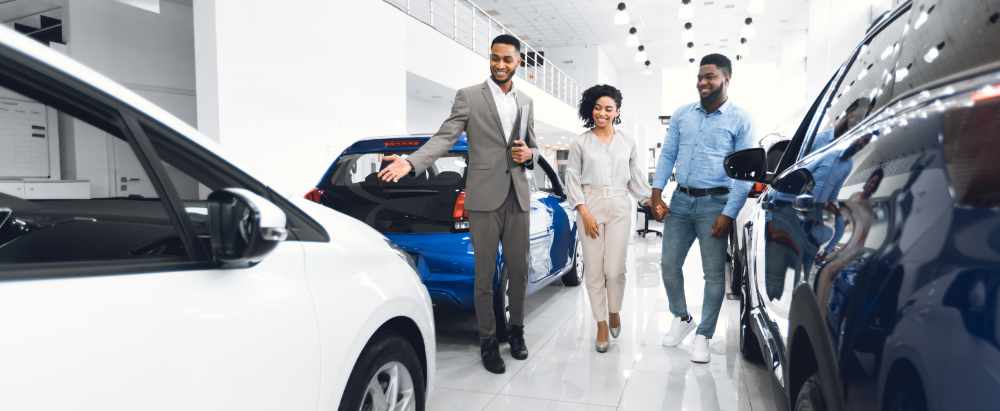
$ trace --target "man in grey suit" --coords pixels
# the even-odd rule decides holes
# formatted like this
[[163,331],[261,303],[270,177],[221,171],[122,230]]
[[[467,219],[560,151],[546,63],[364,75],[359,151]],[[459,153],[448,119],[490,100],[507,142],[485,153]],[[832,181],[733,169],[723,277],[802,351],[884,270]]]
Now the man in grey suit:
[[475,257],[475,312],[478,319],[482,361],[485,368],[494,373],[505,373],[505,365],[499,353],[493,304],[493,290],[498,244],[502,242],[504,265],[510,286],[508,292],[511,330],[509,339],[512,357],[521,360],[528,358],[523,324],[528,265],[530,193],[526,169],[532,169],[538,154],[535,142],[532,99],[514,89],[512,80],[521,62],[519,41],[511,35],[501,35],[492,40],[490,58],[491,78],[484,83],[457,91],[451,113],[434,136],[417,151],[405,159],[397,158],[379,173],[381,180],[394,182],[411,172],[423,172],[438,158],[449,151],[464,130],[468,135],[469,161],[467,172],[465,208],[468,212]]

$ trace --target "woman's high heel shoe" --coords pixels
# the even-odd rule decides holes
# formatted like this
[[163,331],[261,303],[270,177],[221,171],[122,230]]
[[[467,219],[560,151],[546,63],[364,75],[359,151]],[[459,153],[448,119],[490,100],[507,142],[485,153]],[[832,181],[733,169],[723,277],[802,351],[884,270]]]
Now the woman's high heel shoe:
[[[607,332],[607,323],[604,321],[599,321],[597,328],[598,329],[597,336],[595,343],[595,348],[598,353],[604,353],[608,351],[609,347],[609,338]],[[602,333],[605,338],[605,340],[601,342],[600,337]],[[603,334],[601,331],[605,331]]]
[[620,322],[620,316],[619,318],[619,322],[618,326],[614,327],[609,327],[610,333],[610,335],[614,338],[618,338],[620,334],[621,329]]

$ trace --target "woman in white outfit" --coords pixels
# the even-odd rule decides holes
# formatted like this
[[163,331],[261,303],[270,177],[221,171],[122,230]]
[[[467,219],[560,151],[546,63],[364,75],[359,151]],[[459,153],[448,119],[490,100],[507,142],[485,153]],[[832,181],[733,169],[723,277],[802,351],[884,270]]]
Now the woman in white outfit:
[[594,318],[597,322],[596,351],[607,352],[610,334],[617,339],[621,328],[620,311],[624,294],[626,276],[626,255],[635,203],[630,194],[647,201],[652,193],[645,174],[637,165],[639,151],[634,140],[614,128],[620,123],[619,112],[622,101],[621,91],[611,86],[597,85],[586,90],[581,99],[578,113],[588,129],[571,144],[565,176],[569,202],[577,210],[578,234],[583,244],[584,272],[586,285]]

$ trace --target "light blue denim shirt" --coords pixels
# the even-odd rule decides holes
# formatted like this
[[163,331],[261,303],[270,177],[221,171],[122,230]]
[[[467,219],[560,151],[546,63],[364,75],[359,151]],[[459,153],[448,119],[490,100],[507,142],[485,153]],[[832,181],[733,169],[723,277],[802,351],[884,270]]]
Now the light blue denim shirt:
[[676,169],[675,176],[679,186],[703,189],[718,187],[728,187],[730,192],[723,214],[735,219],[746,199],[752,184],[748,182],[733,180],[726,175],[723,163],[726,156],[733,152],[752,147],[753,143],[753,134],[750,116],[743,110],[728,101],[713,113],[706,113],[699,102],[681,107],[674,112],[657,165],[653,187],[661,189],[665,186],[672,171]]

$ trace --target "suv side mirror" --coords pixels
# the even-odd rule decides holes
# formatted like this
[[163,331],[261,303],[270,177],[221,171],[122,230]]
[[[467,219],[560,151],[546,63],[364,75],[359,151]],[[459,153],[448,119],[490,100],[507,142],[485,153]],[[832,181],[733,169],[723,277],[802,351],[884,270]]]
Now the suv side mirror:
[[286,216],[282,210],[267,200],[245,189],[229,188],[212,192],[208,197],[211,229],[211,244],[214,258],[227,267],[249,267],[258,263],[282,241],[287,239]]
[[783,193],[795,195],[799,195],[808,193],[812,191],[814,187],[814,178],[808,170],[804,169],[797,169],[781,176],[772,183],[772,187],[776,190]]
[[761,148],[751,148],[742,150],[729,154],[724,161],[724,165],[726,173],[729,177],[739,180],[768,183],[767,162],[765,150]]

